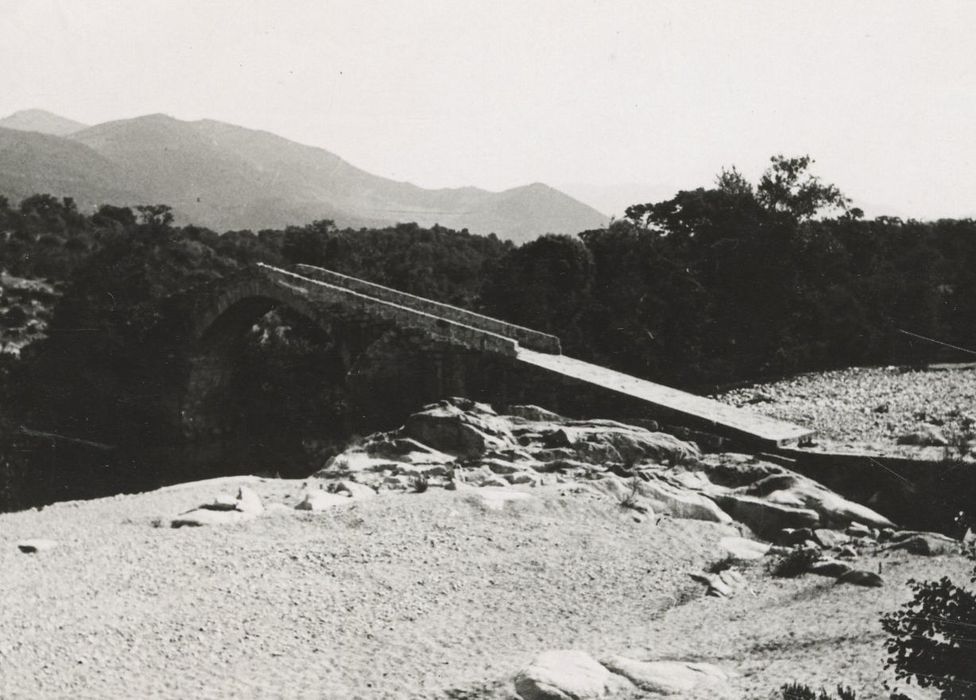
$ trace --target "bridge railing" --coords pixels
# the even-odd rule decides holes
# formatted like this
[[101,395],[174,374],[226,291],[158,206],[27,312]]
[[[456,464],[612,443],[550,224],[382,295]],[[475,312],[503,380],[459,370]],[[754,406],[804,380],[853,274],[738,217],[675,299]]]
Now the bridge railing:
[[309,275],[258,263],[258,267],[271,279],[300,294],[308,302],[340,303],[349,308],[358,310],[365,315],[389,320],[399,325],[418,329],[456,345],[480,351],[513,357],[517,356],[519,345],[515,339],[422,310],[337,285],[323,279],[316,279]]
[[428,299],[319,267],[303,264],[299,264],[294,267],[303,275],[309,278],[329,283],[340,287],[481,330],[516,340],[521,346],[541,352],[553,354],[561,354],[561,345],[558,337],[446,304]]

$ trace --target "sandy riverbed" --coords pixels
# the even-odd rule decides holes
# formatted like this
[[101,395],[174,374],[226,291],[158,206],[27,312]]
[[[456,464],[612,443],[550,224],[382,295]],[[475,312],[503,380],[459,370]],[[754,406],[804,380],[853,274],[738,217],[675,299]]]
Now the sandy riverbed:
[[[970,572],[967,561],[953,557],[927,559],[892,553],[865,557],[862,566],[874,569],[883,560],[886,588],[856,589],[811,576],[794,580],[771,579],[760,565],[747,570],[752,591],[727,600],[707,598],[687,574],[723,557],[716,544],[727,527],[687,520],[634,521],[633,514],[605,496],[571,486],[529,489],[534,497],[493,511],[469,492],[431,490],[423,494],[385,495],[322,513],[291,512],[302,485],[297,481],[231,479],[172,487],[147,494],[59,504],[37,511],[0,515],[0,696],[7,698],[104,697],[215,697],[442,698],[511,697],[511,677],[541,649],[577,647],[598,655],[640,648],[647,657],[709,660],[738,675],[733,686],[745,697],[766,697],[788,680],[833,686],[840,680],[855,687],[859,698],[880,697],[883,651],[879,615],[907,599],[906,579],[948,574],[961,581]],[[289,505],[242,524],[216,528],[172,529],[154,524],[247,481],[269,503]],[[30,536],[58,540],[58,548],[30,556],[19,552],[14,543]]]

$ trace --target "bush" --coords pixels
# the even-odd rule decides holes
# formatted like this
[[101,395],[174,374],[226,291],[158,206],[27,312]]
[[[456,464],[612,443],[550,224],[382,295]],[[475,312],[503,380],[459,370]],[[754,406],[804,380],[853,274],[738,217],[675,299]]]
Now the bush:
[[[828,694],[822,687],[818,694],[808,686],[796,683],[791,683],[781,687],[781,696],[782,700],[835,700],[835,696]],[[851,688],[838,685],[836,691],[837,693],[836,700],[856,700],[856,694]]]
[[[881,624],[889,636],[885,644],[889,655],[885,667],[894,668],[897,679],[915,683],[921,687],[939,689],[943,700],[959,700],[976,697],[976,593],[971,588],[957,585],[946,576],[937,581],[908,581],[914,595],[901,609],[883,616]],[[976,560],[976,551],[970,546],[967,556]],[[958,520],[960,525],[968,524],[962,514]],[[976,582],[976,570],[969,582]]]
[[814,549],[796,548],[776,560],[772,566],[771,572],[773,576],[784,578],[793,578],[806,574],[812,564],[820,558],[820,552]]

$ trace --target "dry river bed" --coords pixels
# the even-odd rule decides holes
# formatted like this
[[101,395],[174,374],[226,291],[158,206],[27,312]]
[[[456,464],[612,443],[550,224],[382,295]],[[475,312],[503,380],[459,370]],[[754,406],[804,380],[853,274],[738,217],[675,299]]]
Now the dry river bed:
[[[534,497],[493,510],[472,490],[381,495],[318,513],[294,512],[302,482],[241,477],[182,485],[145,494],[57,504],[43,509],[0,515],[0,698],[286,697],[345,698],[513,698],[512,677],[541,650],[578,647],[596,656],[640,650],[643,658],[706,660],[736,674],[732,686],[741,697],[773,698],[778,687],[791,680],[830,687],[841,681],[855,687],[859,699],[881,697],[884,651],[879,616],[908,599],[907,579],[945,574],[964,581],[971,563],[956,557],[924,558],[893,552],[862,556],[860,567],[884,571],[885,588],[856,588],[814,576],[776,580],[761,562],[745,570],[750,591],[728,599],[706,598],[688,575],[723,557],[717,543],[731,528],[687,519],[643,518],[585,487],[566,485],[525,489]],[[167,518],[248,482],[270,508],[259,518],[231,526],[169,529]],[[31,537],[51,538],[59,546],[36,554],[21,554],[15,543]]]
[[866,445],[885,447],[893,445],[898,437],[926,425],[937,427],[949,440],[971,431],[976,414],[976,367],[970,364],[920,370],[905,370],[897,367],[859,368],[804,374],[774,382],[753,385],[726,392],[715,397],[725,402],[814,429],[822,438],[845,446]]

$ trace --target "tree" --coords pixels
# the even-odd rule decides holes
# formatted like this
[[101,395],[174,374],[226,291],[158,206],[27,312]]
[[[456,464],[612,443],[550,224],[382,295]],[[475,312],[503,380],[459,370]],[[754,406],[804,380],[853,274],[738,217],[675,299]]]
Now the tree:
[[577,239],[570,236],[549,234],[515,249],[500,260],[487,282],[481,296],[488,312],[512,322],[546,332],[559,333],[570,346],[582,339],[582,320],[589,306],[591,286],[593,281],[593,261],[589,250]]
[[116,222],[121,225],[131,227],[135,225],[136,221],[135,215],[129,207],[118,207],[110,205],[103,205],[98,208],[93,220],[98,223],[109,221]]
[[174,218],[171,206],[160,204],[154,205],[142,205],[135,207],[139,214],[141,223],[156,228],[163,228],[167,227],[173,222]]
[[819,177],[809,174],[808,169],[815,161],[808,155],[788,158],[782,155],[771,156],[772,165],[765,171],[756,189],[756,197],[760,204],[769,210],[783,213],[790,216],[797,221],[807,221],[823,211],[858,212],[860,210],[848,210],[851,200],[843,195],[835,185],[822,183]]

